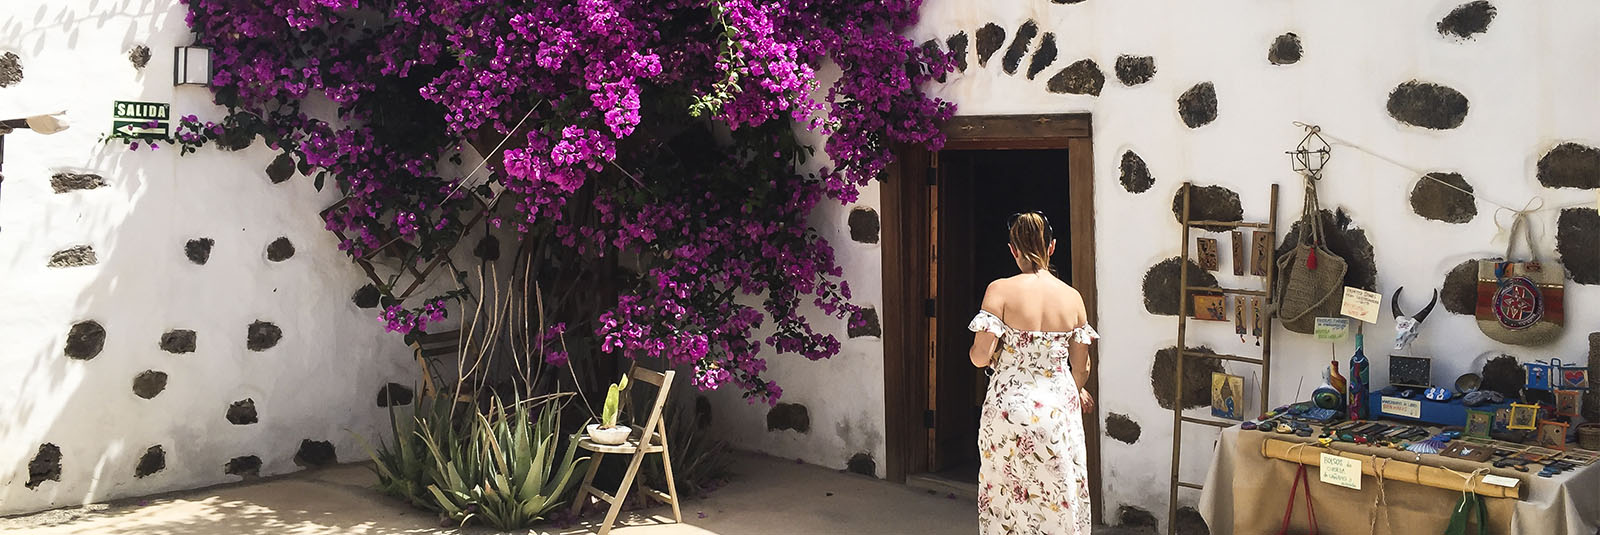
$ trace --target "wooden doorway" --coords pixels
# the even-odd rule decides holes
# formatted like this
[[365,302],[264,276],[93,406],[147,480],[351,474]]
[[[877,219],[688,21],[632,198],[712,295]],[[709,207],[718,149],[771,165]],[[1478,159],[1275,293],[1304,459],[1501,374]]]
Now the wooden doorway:
[[[1003,236],[1003,223],[983,227],[991,216],[1003,219],[1009,212],[994,215],[995,206],[982,206],[973,188],[1004,186],[1007,178],[998,161],[1020,162],[1022,171],[1046,176],[1029,176],[1029,183],[1059,188],[1066,206],[1026,207],[1043,210],[1050,218],[1058,238],[1057,269],[1083,294],[1091,322],[1098,321],[1094,272],[1093,174],[1090,117],[1086,114],[957,117],[942,127],[948,139],[943,150],[935,153],[914,146],[900,149],[897,162],[886,174],[882,195],[887,474],[892,481],[903,481],[909,475],[959,468],[965,457],[959,448],[977,446],[966,436],[976,417],[973,401],[982,395],[983,382],[964,356],[971,334],[964,334],[966,323],[977,309],[977,298],[988,275],[977,261],[982,236]],[[1084,416],[1095,521],[1101,520],[1098,414]],[[1085,388],[1098,397],[1098,374],[1092,374]],[[1091,346],[1091,355],[1098,364],[1097,346]],[[1029,202],[1050,202],[1036,195]]]

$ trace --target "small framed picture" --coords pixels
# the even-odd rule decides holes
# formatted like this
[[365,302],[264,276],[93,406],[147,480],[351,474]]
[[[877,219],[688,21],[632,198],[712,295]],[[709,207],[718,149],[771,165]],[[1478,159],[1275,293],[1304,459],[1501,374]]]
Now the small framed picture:
[[1517,403],[1512,403],[1511,408],[1511,415],[1507,428],[1517,430],[1532,430],[1536,428],[1539,405],[1528,405]]
[[1243,419],[1244,408],[1241,403],[1244,398],[1243,385],[1243,377],[1219,372],[1212,372],[1212,407],[1211,412],[1214,417],[1238,420]]
[[1582,392],[1577,390],[1568,390],[1558,389],[1553,391],[1555,400],[1555,414],[1561,416],[1578,416],[1581,407],[1582,397]]
[[1535,444],[1540,447],[1549,448],[1557,450],[1566,450],[1566,443],[1568,423],[1549,421],[1539,422],[1537,433],[1535,435]]
[[1573,390],[1586,390],[1590,388],[1590,379],[1588,373],[1588,369],[1582,366],[1563,366],[1558,369],[1559,373],[1556,377],[1555,381],[1557,388]]
[[1225,297],[1220,295],[1194,295],[1193,300],[1195,318],[1200,320],[1215,321],[1227,321],[1227,310]]
[[1426,388],[1431,387],[1431,357],[1421,357],[1390,355],[1390,384],[1400,386],[1419,388]]
[[1507,407],[1496,409],[1492,432],[1499,432],[1508,431],[1511,420],[1511,409]]
[[1526,370],[1525,375],[1526,381],[1525,388],[1531,390],[1549,390],[1551,383],[1551,367],[1549,364],[1537,362],[1523,363]]
[[1490,412],[1471,409],[1467,409],[1463,435],[1471,437],[1488,438],[1492,429],[1494,421],[1494,413]]

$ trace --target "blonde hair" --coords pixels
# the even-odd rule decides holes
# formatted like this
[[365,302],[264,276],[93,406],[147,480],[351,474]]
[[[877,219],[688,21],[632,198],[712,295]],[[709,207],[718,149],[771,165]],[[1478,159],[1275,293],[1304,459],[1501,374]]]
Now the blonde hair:
[[1016,249],[1019,254],[1038,270],[1050,270],[1049,253],[1049,247],[1052,240],[1052,231],[1048,221],[1040,212],[1028,212],[1016,216],[1009,226],[1009,236],[1010,244]]

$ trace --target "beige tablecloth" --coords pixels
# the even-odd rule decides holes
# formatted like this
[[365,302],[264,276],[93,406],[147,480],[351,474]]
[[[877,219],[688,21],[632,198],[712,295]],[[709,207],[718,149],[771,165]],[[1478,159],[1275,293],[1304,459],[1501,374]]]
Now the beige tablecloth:
[[[1236,426],[1222,431],[1198,506],[1213,535],[1278,533],[1298,464],[1262,456],[1261,449],[1265,438],[1304,442],[1314,441],[1290,435],[1242,430]],[[1360,491],[1319,482],[1317,467],[1308,467],[1320,535],[1438,534],[1444,531],[1453,508],[1463,496],[1458,492],[1391,480],[1382,482],[1387,514],[1378,516],[1373,526],[1378,494],[1377,482],[1372,476],[1364,476]],[[1600,535],[1600,462],[1549,479],[1536,476],[1537,467],[1526,473],[1494,468],[1493,473],[1522,480],[1523,499],[1487,498],[1490,533],[1518,535]],[[1423,456],[1423,464],[1469,473],[1484,465],[1435,455]],[[1417,459],[1412,453],[1340,443],[1337,449],[1408,461]],[[1290,533],[1309,533],[1303,497],[1298,496]]]

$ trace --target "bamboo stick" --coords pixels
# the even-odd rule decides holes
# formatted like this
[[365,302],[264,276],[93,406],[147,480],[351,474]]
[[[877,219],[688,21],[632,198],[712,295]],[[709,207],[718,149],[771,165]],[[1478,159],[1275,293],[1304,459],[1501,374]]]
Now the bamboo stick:
[[1325,448],[1309,443],[1298,443],[1269,438],[1263,443],[1263,454],[1268,457],[1313,466],[1320,466],[1320,455],[1324,453],[1365,461],[1362,465],[1362,473],[1395,481],[1411,483],[1459,492],[1470,491],[1486,497],[1522,499],[1520,480],[1516,486],[1508,487],[1482,483],[1483,474],[1477,474],[1465,479],[1458,473],[1443,468],[1427,466],[1405,461],[1385,458],[1380,477],[1376,472],[1378,465],[1372,462],[1374,456]]

